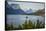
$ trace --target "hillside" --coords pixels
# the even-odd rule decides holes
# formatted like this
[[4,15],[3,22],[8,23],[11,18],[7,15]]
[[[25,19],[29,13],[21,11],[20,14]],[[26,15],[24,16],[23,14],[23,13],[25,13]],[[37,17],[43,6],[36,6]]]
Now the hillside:
[[[9,5],[7,1],[6,0],[5,7],[6,14],[25,14],[25,12],[24,11],[20,9],[19,4],[15,4]],[[17,9],[12,8],[13,6]],[[18,7],[19,7],[19,8],[18,9]]]
[[43,16],[45,15],[45,9],[41,9],[39,10],[33,14]]

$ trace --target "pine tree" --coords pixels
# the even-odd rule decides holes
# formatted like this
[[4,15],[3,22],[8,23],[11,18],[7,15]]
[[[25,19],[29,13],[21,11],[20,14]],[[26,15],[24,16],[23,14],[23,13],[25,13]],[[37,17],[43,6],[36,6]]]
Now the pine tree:
[[43,21],[43,24],[41,20],[40,22],[40,28],[44,28],[45,27],[45,23]]
[[25,21],[24,25],[23,23],[23,28],[26,29],[27,29],[27,21]]
[[20,25],[17,27],[20,29],[22,29],[22,26]]
[[13,24],[11,22],[11,26],[10,29],[13,30]]
[[42,26],[42,28],[45,28],[45,23],[43,23]]
[[23,29],[27,29],[27,22],[28,16],[26,16],[26,19],[23,25]]
[[40,26],[39,20],[37,20],[36,28],[39,28]]
[[27,27],[30,29],[31,27],[32,29],[33,23],[32,25],[32,21],[29,20],[28,23]]
[[33,29],[36,28],[35,22],[34,21],[33,28]]

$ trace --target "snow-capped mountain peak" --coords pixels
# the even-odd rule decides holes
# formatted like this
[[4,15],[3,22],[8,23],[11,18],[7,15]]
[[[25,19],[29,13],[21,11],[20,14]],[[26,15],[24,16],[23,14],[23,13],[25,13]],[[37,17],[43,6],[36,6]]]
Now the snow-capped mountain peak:
[[26,11],[27,15],[29,13],[32,13],[32,9],[30,9]]

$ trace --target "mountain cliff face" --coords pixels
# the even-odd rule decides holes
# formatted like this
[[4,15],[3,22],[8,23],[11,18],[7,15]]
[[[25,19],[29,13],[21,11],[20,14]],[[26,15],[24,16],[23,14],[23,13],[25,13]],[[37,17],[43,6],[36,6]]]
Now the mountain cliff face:
[[34,15],[45,16],[45,9],[41,9],[39,10],[34,13],[31,14]]
[[19,4],[11,4],[10,6],[6,0],[5,4],[5,8],[6,14],[21,14],[32,15],[45,15],[45,9],[41,9],[35,12],[32,12],[32,9],[30,9],[25,12],[20,8]]
[[45,14],[45,9],[40,9],[42,10],[38,10],[36,13],[39,15],[44,16]]
[[28,14],[33,13],[32,10],[33,9],[30,9],[25,12]]
[[[5,5],[6,14],[25,14],[25,12],[24,11],[20,9],[20,6],[19,9],[14,9],[12,7],[13,4],[10,6],[6,0]],[[16,8],[20,5],[16,4],[18,5],[14,5],[16,6]]]

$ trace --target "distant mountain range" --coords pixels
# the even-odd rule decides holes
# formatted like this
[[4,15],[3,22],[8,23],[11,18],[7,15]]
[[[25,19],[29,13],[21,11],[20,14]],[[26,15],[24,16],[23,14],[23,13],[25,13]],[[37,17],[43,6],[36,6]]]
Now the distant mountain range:
[[34,13],[32,13],[32,15],[36,15],[45,16],[45,9],[41,9],[39,10]]
[[[6,14],[22,14],[33,15],[40,15],[45,14],[45,9],[38,10],[38,11],[33,13],[32,10],[33,9],[30,9],[25,12],[20,8],[19,4],[11,4],[10,6],[6,0],[5,4],[5,8]],[[16,9],[12,8],[13,5]]]
[[33,9],[30,9],[26,11],[27,14],[32,13],[33,13],[32,10]]
[[[12,6],[10,6],[7,2],[6,0],[5,5],[6,14],[25,14],[25,12],[19,8],[20,9],[13,9]],[[13,5],[13,4],[12,3],[12,5]],[[18,4],[18,6],[19,6],[19,5]],[[16,5],[16,7],[17,7],[17,6]]]

